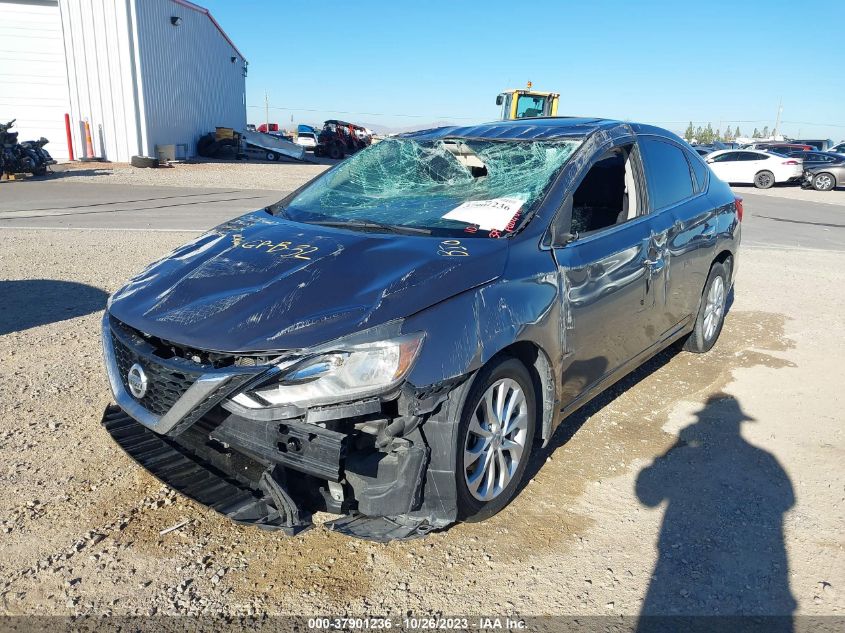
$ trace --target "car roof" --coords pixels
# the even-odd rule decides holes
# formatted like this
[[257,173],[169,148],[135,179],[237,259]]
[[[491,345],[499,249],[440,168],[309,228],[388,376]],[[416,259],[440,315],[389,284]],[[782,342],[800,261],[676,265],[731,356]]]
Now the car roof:
[[534,118],[500,121],[464,126],[449,126],[402,134],[399,138],[411,138],[415,140],[432,140],[453,137],[498,140],[521,140],[583,138],[598,130],[614,128],[620,125],[628,125],[636,134],[655,134],[677,139],[676,135],[666,130],[649,125],[625,122],[613,119],[578,117],[532,117]]
[[757,149],[747,148],[743,149],[730,149],[718,150],[708,154],[708,157],[713,157],[724,154],[729,153],[741,153],[746,152],[757,153],[762,154],[768,156],[774,156],[777,155],[767,150],[761,149]]

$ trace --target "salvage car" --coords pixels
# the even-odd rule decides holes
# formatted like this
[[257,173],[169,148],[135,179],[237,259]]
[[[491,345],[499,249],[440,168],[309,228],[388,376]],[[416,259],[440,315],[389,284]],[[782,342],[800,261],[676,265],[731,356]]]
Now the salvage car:
[[832,191],[838,186],[845,184],[845,158],[841,161],[833,162],[823,165],[813,165],[808,167],[805,171],[803,177],[802,188],[812,188],[818,191]]
[[148,267],[111,296],[101,324],[105,363],[115,402],[103,414],[104,428],[133,459],[177,491],[241,523],[294,534],[311,526],[316,510],[341,515],[323,525],[349,535],[380,541],[420,536],[458,521],[481,521],[499,512],[518,493],[528,464],[568,416],[665,347],[676,343],[691,352],[707,352],[720,335],[737,266],[743,205],[686,143],[670,132],[648,125],[589,118],[543,118],[428,130],[388,139],[357,153],[273,205],[222,224]]

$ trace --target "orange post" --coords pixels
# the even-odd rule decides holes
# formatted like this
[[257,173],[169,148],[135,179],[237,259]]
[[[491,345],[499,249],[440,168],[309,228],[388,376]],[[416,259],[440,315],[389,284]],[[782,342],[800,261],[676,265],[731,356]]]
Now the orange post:
[[86,152],[87,158],[94,158],[94,153],[93,144],[89,122],[86,120],[84,123],[85,132],[86,148]]
[[74,156],[72,138],[70,124],[70,119],[69,114],[66,113],[64,116],[65,122],[66,133],[68,152],[69,156],[69,160],[74,161]]

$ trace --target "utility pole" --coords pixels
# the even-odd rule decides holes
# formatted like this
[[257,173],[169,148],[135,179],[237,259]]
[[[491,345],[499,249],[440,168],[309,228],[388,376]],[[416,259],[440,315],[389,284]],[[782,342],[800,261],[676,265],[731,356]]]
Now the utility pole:
[[265,90],[265,116],[266,132],[268,133],[270,132],[269,119],[269,100],[267,92]]
[[783,108],[782,107],[782,98],[779,98],[779,103],[776,121],[772,136],[776,137],[778,134],[780,123],[781,116]]

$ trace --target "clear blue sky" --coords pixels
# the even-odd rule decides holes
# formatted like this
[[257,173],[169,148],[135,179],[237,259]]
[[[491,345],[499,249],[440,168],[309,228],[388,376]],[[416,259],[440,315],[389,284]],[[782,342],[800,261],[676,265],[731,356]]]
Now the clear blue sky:
[[271,110],[271,119],[289,127],[294,122],[318,122],[333,116],[359,122],[399,127],[448,120],[456,122],[493,120],[499,115],[494,98],[503,89],[523,86],[530,79],[536,89],[561,92],[560,114],[593,115],[652,122],[682,132],[688,121],[737,126],[748,136],[754,127],[774,126],[779,98],[783,99],[782,131],[791,136],[845,138],[845,72],[838,42],[845,20],[845,3],[841,0],[808,5],[784,0],[711,0],[694,3],[662,1],[445,1],[359,0],[351,3],[321,0],[197,0],[210,10],[249,61],[247,96],[249,121],[264,121],[264,92],[268,93],[271,107],[292,110]]

